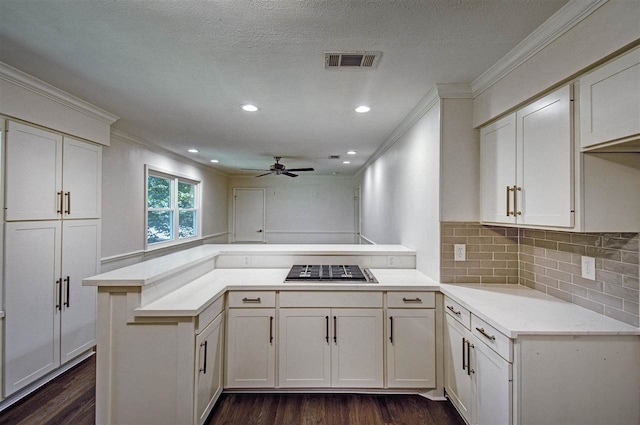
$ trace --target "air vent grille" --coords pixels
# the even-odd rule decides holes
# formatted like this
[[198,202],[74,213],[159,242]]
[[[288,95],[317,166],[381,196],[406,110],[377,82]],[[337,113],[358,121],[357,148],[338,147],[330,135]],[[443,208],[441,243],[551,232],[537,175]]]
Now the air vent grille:
[[329,155],[329,157],[327,158],[332,159],[340,159],[340,155]]
[[382,54],[382,52],[325,52],[325,69],[371,69],[376,68]]

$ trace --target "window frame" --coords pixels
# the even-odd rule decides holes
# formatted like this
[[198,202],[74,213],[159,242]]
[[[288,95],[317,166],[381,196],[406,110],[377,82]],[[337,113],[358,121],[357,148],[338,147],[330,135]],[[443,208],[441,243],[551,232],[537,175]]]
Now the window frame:
[[[195,241],[202,239],[202,181],[196,178],[145,164],[144,193],[144,243],[145,251],[148,251]],[[173,221],[172,226],[173,237],[169,240],[157,242],[148,242],[149,220],[149,211],[167,211],[171,212]],[[156,177],[166,179],[170,181],[170,186],[171,204],[169,208],[149,208],[149,177]],[[180,237],[180,223],[179,218],[180,212],[192,211],[196,214],[195,223],[196,230],[195,235],[187,237]],[[193,185],[194,189],[194,204],[193,208],[179,208],[178,201],[178,183],[184,183]]]

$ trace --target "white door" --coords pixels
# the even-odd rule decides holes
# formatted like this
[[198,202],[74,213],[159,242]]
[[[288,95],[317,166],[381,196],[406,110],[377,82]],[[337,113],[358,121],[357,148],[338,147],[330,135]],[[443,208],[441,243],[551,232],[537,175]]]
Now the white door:
[[445,346],[445,356],[444,360],[445,372],[444,383],[447,394],[452,402],[460,413],[465,419],[467,423],[471,423],[472,401],[472,381],[471,374],[468,368],[469,361],[466,356],[467,348],[466,343],[469,333],[464,327],[448,314],[445,314],[446,323],[444,340]]
[[518,159],[517,170],[518,178],[517,185],[522,188],[517,194],[518,202],[517,209],[522,213],[518,218],[518,222],[525,224],[573,227],[573,199],[572,182],[573,170],[571,130],[571,114],[570,87],[566,86],[525,107],[517,112],[517,141]]
[[233,238],[234,242],[266,242],[265,227],[265,189],[256,188],[234,188],[233,194],[234,194],[233,206],[234,216],[234,233]]
[[60,272],[61,221],[43,221],[41,222],[11,222],[5,224],[5,339],[4,396],[8,396],[45,375],[60,366],[60,346],[59,342],[62,299]]
[[435,351],[435,309],[387,309],[387,383],[389,388],[435,388],[435,366],[436,362]]
[[475,382],[474,391],[474,418],[473,423],[479,425],[510,425],[512,421],[512,365],[502,358],[490,348],[474,336],[471,352],[471,360],[470,365],[472,369]]
[[195,372],[196,380],[196,424],[203,424],[207,418],[222,390],[222,378],[223,354],[222,349],[223,345],[222,340],[224,325],[224,314],[220,314],[216,319],[205,328],[196,338],[196,368]]
[[86,351],[96,344],[96,287],[82,286],[82,279],[99,273],[100,245],[100,220],[70,220],[63,221],[62,248],[62,295],[63,303],[62,308],[61,337],[61,363],[63,364]]
[[332,309],[333,332],[332,353],[332,386],[345,388],[383,388],[383,324],[382,309]]
[[102,150],[100,146],[65,137],[63,147],[63,199],[64,203],[63,208],[65,218],[100,218],[101,190]]
[[62,136],[43,130],[18,123],[9,121],[7,128],[8,132],[6,140],[6,169],[5,220],[51,220],[61,217],[62,197]]
[[228,325],[227,354],[227,387],[234,388],[273,388],[275,384],[275,309],[229,309],[228,315],[229,321]]
[[331,387],[331,339],[330,330],[331,310],[318,308],[307,309],[281,308],[279,312],[279,386],[291,388],[304,387]]
[[513,213],[513,187],[516,182],[516,117],[513,113],[481,129],[480,141],[481,145],[481,218],[482,222],[515,223],[516,219]]

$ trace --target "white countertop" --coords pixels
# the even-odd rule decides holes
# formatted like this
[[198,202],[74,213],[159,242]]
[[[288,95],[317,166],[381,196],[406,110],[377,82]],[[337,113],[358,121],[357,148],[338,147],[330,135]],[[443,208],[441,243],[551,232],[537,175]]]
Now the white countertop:
[[441,284],[440,291],[450,297],[509,337],[514,339],[520,335],[609,335],[613,334],[628,335],[640,335],[640,329],[596,313],[521,285],[455,285]]
[[84,279],[82,284],[92,286],[144,286],[191,267],[199,263],[211,260],[220,255],[273,255],[320,256],[327,255],[338,256],[361,255],[390,255],[399,256],[404,255],[415,256],[415,251],[400,245],[366,245],[344,244],[207,244],[146,261]]
[[280,291],[295,290],[367,291],[405,290],[438,291],[440,284],[415,269],[376,269],[370,270],[380,283],[341,283],[295,282],[283,283],[289,269],[216,269],[161,298],[135,310],[135,316],[195,316],[199,314],[228,290],[276,290]]

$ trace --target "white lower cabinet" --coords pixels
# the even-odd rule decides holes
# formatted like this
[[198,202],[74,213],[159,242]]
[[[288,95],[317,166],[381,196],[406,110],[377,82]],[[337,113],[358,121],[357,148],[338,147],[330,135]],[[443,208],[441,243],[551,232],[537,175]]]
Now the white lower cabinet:
[[449,398],[467,423],[472,423],[472,406],[473,399],[472,390],[472,379],[470,370],[467,366],[467,342],[470,338],[470,331],[448,314],[444,314],[446,322],[444,339],[445,345],[445,389]]
[[476,337],[474,336],[469,344],[468,355],[472,378],[472,387],[474,391],[474,417],[473,424],[486,425],[512,424],[512,364],[501,357]]
[[228,294],[229,302],[227,344],[226,350],[227,360],[225,388],[271,388],[275,387],[276,312],[275,308],[262,308],[266,307],[275,307],[275,292],[263,291],[254,292],[248,291],[235,291]]
[[196,349],[195,374],[196,378],[195,391],[195,414],[196,424],[203,424],[212,410],[214,405],[222,391],[223,383],[223,354],[224,314],[219,314],[202,332],[196,335]]
[[37,380],[65,363],[95,346],[96,288],[81,286],[82,279],[98,272],[99,256],[100,220],[71,220],[67,221],[12,222],[5,223],[5,268],[4,272],[6,316],[5,320],[4,395],[7,396]]

